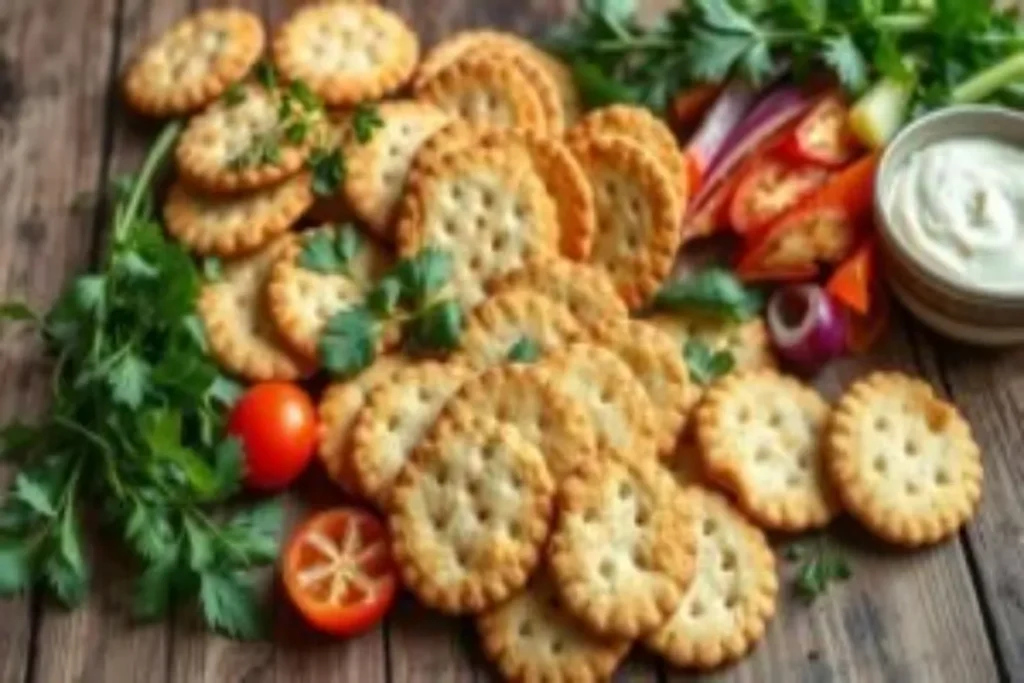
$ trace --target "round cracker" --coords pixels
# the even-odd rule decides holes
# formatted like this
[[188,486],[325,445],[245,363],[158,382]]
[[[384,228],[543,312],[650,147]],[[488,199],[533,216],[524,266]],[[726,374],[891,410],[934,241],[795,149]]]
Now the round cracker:
[[660,626],[676,607],[694,573],[696,546],[693,505],[656,460],[621,461],[599,457],[588,462],[561,484],[558,497],[559,512],[549,545],[549,565],[560,596],[567,610],[595,633],[607,637],[635,639]]
[[211,195],[199,192],[179,181],[171,185],[164,208],[164,216],[168,232],[187,247],[198,254],[232,257],[258,249],[292,227],[313,203],[309,174],[302,173],[279,184],[243,195]]
[[550,528],[553,512],[554,484],[541,453],[513,428],[480,415],[466,422],[450,417],[439,421],[399,477],[389,522],[394,542],[394,554],[405,585],[425,604],[448,614],[478,613],[503,602],[522,588],[537,565]]
[[265,38],[262,22],[256,14],[237,8],[206,9],[177,23],[143,50],[128,69],[124,81],[125,96],[130,106],[141,113],[152,116],[165,117],[192,113],[206,106],[224,93],[234,83],[244,78],[257,61],[264,48]]
[[578,683],[598,683],[611,680],[612,674],[631,648],[629,640],[603,638],[594,634],[565,612],[553,582],[546,571],[539,571],[523,592],[496,608],[478,617],[476,623],[486,655],[496,666],[507,681],[572,681]]
[[498,293],[512,289],[523,288],[538,292],[552,300],[565,306],[583,325],[597,325],[609,320],[629,317],[629,311],[605,271],[590,265],[554,256],[537,258],[528,262],[525,267],[494,283],[492,291]]
[[935,543],[955,533],[976,511],[981,496],[983,476],[981,453],[968,424],[955,406],[939,398],[929,384],[899,373],[876,372],[854,384],[838,402],[827,438],[828,463],[832,480],[847,509],[872,533],[889,542],[911,547]]
[[507,365],[493,368],[465,383],[450,399],[443,413],[467,421],[478,415],[488,416],[513,427],[542,454],[555,481],[559,481],[570,474],[579,464],[596,456],[596,436],[593,424],[583,407],[560,392],[553,385],[552,378],[538,366]]
[[[278,94],[257,85],[243,85],[244,98],[235,104],[219,101],[190,120],[178,143],[175,153],[177,168],[183,179],[194,187],[212,193],[226,193],[260,189],[277,183],[299,172],[304,167],[314,134],[307,135],[305,141],[298,143],[290,142],[280,128]],[[246,160],[246,154],[268,140],[279,150],[278,158],[272,162],[264,160]]]
[[353,142],[346,146],[346,175],[344,191],[349,204],[362,220],[380,237],[390,240],[393,214],[405,188],[411,163],[421,145],[449,120],[449,116],[431,104],[409,101],[380,103],[378,110],[383,126],[375,131],[370,141],[366,143]]
[[474,310],[469,319],[462,337],[462,350],[471,365],[481,370],[507,361],[509,352],[517,343],[524,339],[534,343],[543,354],[551,353],[563,348],[583,335],[583,329],[567,309],[539,293],[524,289],[518,289],[498,294],[489,298]]
[[713,353],[726,352],[732,356],[734,363],[731,373],[750,370],[773,369],[777,366],[770,337],[764,320],[759,317],[741,323],[721,318],[708,317],[697,314],[660,313],[645,320],[672,337],[681,350],[692,340],[700,342]]
[[767,370],[735,373],[711,386],[697,412],[696,432],[703,456],[704,470],[708,477],[735,494],[741,507],[762,527],[778,531],[801,532],[826,526],[840,511],[839,502],[826,471],[824,437],[831,409],[818,392],[794,379]]
[[655,409],[644,389],[627,364],[610,350],[592,344],[576,343],[563,351],[548,357],[538,365],[551,374],[553,386],[585,409],[595,428],[599,454],[603,457],[611,457],[625,461],[638,460],[654,460],[658,452],[658,426]]
[[711,669],[742,658],[764,634],[767,623],[775,613],[778,594],[778,584],[774,556],[764,533],[750,522],[721,495],[698,487],[690,487],[684,494],[693,504],[696,513],[692,522],[697,538],[697,557],[694,578],[667,622],[644,639],[645,645],[677,667],[686,668]]
[[590,261],[608,271],[620,294],[630,308],[636,310],[646,305],[671,271],[681,241],[679,224],[680,202],[673,182],[653,155],[625,137],[602,136],[591,138],[580,137],[572,141],[571,147],[593,186],[597,219],[597,228],[590,256]]
[[435,105],[453,116],[461,118],[474,125],[501,128],[522,128],[545,134],[549,133],[552,108],[558,106],[554,86],[543,80],[530,80],[536,77],[522,59],[510,54],[489,55],[469,55],[449,65],[424,84],[417,92],[418,98]]
[[329,477],[347,494],[357,497],[365,497],[358,487],[358,482],[352,470],[352,429],[358,415],[365,405],[369,394],[379,387],[391,382],[400,369],[408,364],[399,356],[381,356],[376,359],[373,365],[349,380],[332,384],[327,387],[318,406],[319,426],[319,442],[318,455]]
[[473,373],[462,365],[425,362],[400,369],[387,384],[379,387],[370,393],[352,429],[352,469],[359,489],[367,499],[382,509],[387,509],[393,500],[395,481],[414,449],[433,424],[449,398]]
[[517,148],[497,149],[479,148],[452,155],[436,169],[410,178],[408,191],[403,201],[397,227],[398,250],[401,256],[411,256],[430,245],[448,252],[453,260],[451,287],[456,298],[468,309],[485,299],[487,284],[521,267],[529,258],[557,250],[559,228],[553,203],[526,152]]
[[654,155],[667,173],[680,197],[680,219],[685,209],[690,192],[689,178],[683,156],[674,134],[667,124],[645,108],[631,105],[618,104],[596,110],[586,115],[566,136],[570,139],[591,139],[605,135],[622,136],[628,138]]
[[419,39],[399,15],[378,6],[340,2],[311,5],[298,10],[279,30],[273,42],[274,63],[288,80],[301,80],[329,106],[345,106],[379,99],[399,89],[411,76],[419,57]]
[[702,455],[692,428],[688,428],[680,437],[671,456],[664,460],[664,464],[674,477],[680,486],[703,485],[708,481],[703,471]]
[[[305,232],[293,238],[273,269],[267,285],[268,311],[281,337],[298,353],[312,362],[319,360],[319,343],[325,327],[334,314],[359,306],[373,284],[392,264],[392,256],[371,240],[361,239],[355,256],[343,272],[322,272],[303,265],[303,250],[314,240],[326,238],[334,244],[342,227],[326,225]],[[391,334],[385,334],[385,344],[392,342]]]
[[287,237],[281,237],[255,252],[225,263],[221,280],[203,284],[197,304],[197,312],[205,327],[211,353],[227,371],[253,381],[295,380],[310,374],[312,368],[289,351],[278,336],[265,311],[265,286],[273,265],[287,247]]
[[625,319],[607,321],[592,330],[594,342],[613,350],[626,363],[643,386],[655,409],[658,423],[657,431],[659,452],[670,456],[686,426],[689,415],[699,399],[701,392],[690,379],[689,372],[680,347],[675,344],[672,338],[654,327],[640,321]]

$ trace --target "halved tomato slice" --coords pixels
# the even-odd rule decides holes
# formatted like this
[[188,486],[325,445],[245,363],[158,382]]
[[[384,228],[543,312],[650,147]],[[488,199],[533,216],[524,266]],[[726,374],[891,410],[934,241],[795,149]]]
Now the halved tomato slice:
[[309,623],[318,630],[337,636],[351,636],[368,630],[381,620],[394,602],[398,586],[397,572],[392,557],[386,527],[377,517],[358,508],[347,507],[334,509],[317,514],[304,523],[292,536],[283,559],[282,573],[284,585],[292,602]]
[[746,234],[762,229],[786,211],[796,206],[825,182],[829,175],[828,171],[820,166],[787,163],[779,160],[765,158],[749,169],[740,181],[731,201],[729,218],[733,228],[737,233]]
[[800,122],[787,142],[781,147],[789,157],[797,161],[815,163],[830,167],[840,167],[851,161],[859,152],[856,139],[849,128],[848,122],[849,110],[840,95],[831,94],[822,98]]

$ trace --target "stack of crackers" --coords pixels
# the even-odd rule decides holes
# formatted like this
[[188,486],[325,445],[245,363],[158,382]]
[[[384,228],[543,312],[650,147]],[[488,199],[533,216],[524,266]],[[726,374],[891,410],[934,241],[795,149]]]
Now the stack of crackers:
[[[738,323],[678,314],[636,319],[674,265],[689,188],[675,138],[662,121],[639,107],[616,106],[583,113],[567,66],[514,35],[485,31],[464,32],[443,42],[419,61],[418,39],[399,17],[369,3],[323,3],[300,10],[278,30],[271,52],[282,84],[255,83],[248,75],[265,48],[262,25],[242,10],[209,10],[184,21],[142,54],[125,80],[130,102],[152,115],[194,114],[177,150],[179,176],[164,211],[170,232],[198,254],[222,257],[223,269],[204,286],[199,306],[213,353],[226,369],[249,380],[293,380],[318,371],[317,341],[332,316],[358,305],[393,260],[438,247],[452,256],[451,294],[469,314],[458,353],[426,360],[385,352],[363,373],[328,386],[321,403],[323,463],[346,494],[372,504],[389,518],[395,558],[405,584],[423,603],[448,614],[474,615],[487,653],[508,680],[607,680],[634,643],[641,643],[677,666],[709,668],[740,658],[762,636],[779,597],[774,557],[763,531],[801,532],[826,526],[844,507],[882,538],[907,546],[934,542],[954,532],[974,511],[981,488],[980,454],[962,417],[922,383],[895,374],[876,374],[857,384],[832,409],[815,390],[777,372],[762,320]],[[240,165],[238,154],[279,133],[281,91],[299,81],[331,108],[314,126],[343,149],[348,171],[329,200],[315,206],[306,164],[311,143],[283,134],[274,153]],[[735,357],[733,373],[705,388],[692,379],[681,350],[692,338]],[[357,140],[349,130],[355,107],[375,106],[379,125],[370,140]],[[311,211],[327,223],[305,229]],[[334,223],[357,221],[361,232]]]

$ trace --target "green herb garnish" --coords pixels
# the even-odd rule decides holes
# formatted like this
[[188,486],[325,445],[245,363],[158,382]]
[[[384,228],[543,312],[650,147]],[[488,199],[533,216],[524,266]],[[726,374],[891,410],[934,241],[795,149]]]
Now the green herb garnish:
[[731,271],[720,268],[710,268],[686,279],[673,282],[663,287],[656,295],[652,305],[655,310],[696,313],[742,323],[756,316],[764,306],[764,297],[759,291],[746,287]]
[[375,131],[384,126],[384,122],[380,115],[379,110],[376,106],[368,104],[362,103],[355,108],[352,118],[352,125],[357,141],[361,144],[367,144],[372,138]]
[[33,426],[11,424],[0,433],[3,455],[17,470],[0,511],[0,593],[10,594],[41,586],[69,608],[80,603],[87,593],[90,570],[83,548],[81,517],[85,508],[98,510],[108,533],[117,537],[138,562],[139,574],[135,587],[134,612],[142,620],[164,617],[171,606],[196,602],[208,626],[234,637],[256,637],[264,626],[248,570],[274,560],[282,512],[276,502],[264,503],[227,517],[215,507],[240,488],[243,464],[239,442],[223,438],[225,409],[238,391],[205,353],[206,343],[194,306],[202,278],[185,249],[167,240],[155,214],[151,191],[154,178],[172,150],[182,125],[174,122],[160,134],[137,176],[120,179],[116,185],[110,245],[100,271],[77,278],[48,313],[37,318],[23,304],[5,304],[0,311],[7,320],[35,320],[55,363],[52,408]]
[[273,64],[265,60],[262,60],[254,66],[253,74],[256,80],[268,91],[276,89],[279,80],[277,72]]
[[312,173],[312,190],[317,197],[326,197],[333,196],[338,190],[344,180],[346,173],[346,166],[344,157],[340,149],[315,148],[310,154],[307,164]]
[[304,269],[326,274],[338,273],[346,274],[352,261],[362,247],[362,239],[355,227],[349,224],[333,229],[323,229],[316,231],[305,239],[297,264]]
[[829,547],[823,540],[806,546],[792,546],[787,550],[786,557],[792,561],[802,562],[796,577],[795,586],[797,593],[807,601],[811,601],[826,592],[832,583],[849,579],[852,575],[852,571],[847,560],[837,550]]
[[223,263],[220,258],[213,256],[206,256],[202,262],[202,268],[203,276],[207,281],[214,282],[221,280],[223,277]]
[[538,343],[531,338],[525,336],[518,339],[509,350],[507,356],[508,361],[516,363],[532,363],[537,361],[541,355],[541,349]]
[[689,369],[691,377],[701,385],[707,385],[732,371],[735,366],[735,358],[729,351],[725,350],[714,352],[704,343],[696,339],[689,339],[684,346],[683,355]]
[[225,105],[229,107],[234,107],[244,102],[246,98],[246,92],[244,86],[241,84],[236,82],[231,84],[223,94],[221,98]]

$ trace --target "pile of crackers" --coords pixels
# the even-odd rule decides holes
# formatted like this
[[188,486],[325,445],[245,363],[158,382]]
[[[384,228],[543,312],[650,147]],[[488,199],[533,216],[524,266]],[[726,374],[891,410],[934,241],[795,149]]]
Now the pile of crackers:
[[[294,380],[318,372],[318,341],[332,316],[358,305],[394,260],[439,247],[453,258],[448,292],[468,312],[459,350],[446,358],[414,359],[392,349],[390,334],[372,367],[328,387],[321,402],[322,459],[330,476],[349,495],[372,504],[389,519],[394,558],[406,586],[422,603],[449,614],[474,615],[488,656],[508,680],[607,680],[636,642],[682,667],[712,668],[743,656],[762,635],[779,598],[775,559],[763,531],[801,532],[824,527],[845,508],[883,539],[910,546],[935,542],[957,530],[977,507],[982,475],[979,451],[962,416],[919,381],[880,372],[854,385],[833,409],[814,389],[777,372],[762,320],[739,323],[682,314],[636,317],[673,270],[689,188],[675,138],[665,124],[644,109],[620,105],[583,113],[568,67],[514,35],[487,31],[458,33],[420,58],[419,40],[399,16],[371,4],[332,2],[302,8],[277,30],[270,52],[280,83],[250,76],[266,45],[259,19],[237,9],[208,10],[182,22],[142,53],[125,78],[129,102],[153,116],[192,115],[177,151],[178,177],[164,205],[168,230],[198,255],[220,258],[198,301],[213,354],[226,369],[248,380]],[[681,351],[692,338],[735,357],[734,372],[706,388],[692,378]],[[347,166],[331,198],[315,200],[307,167],[317,144],[339,145]],[[300,119],[314,130],[303,137],[290,131],[297,82],[329,107],[321,114]],[[353,120],[372,102],[378,120],[371,138],[353,133]],[[337,224],[357,221],[360,233]]]

